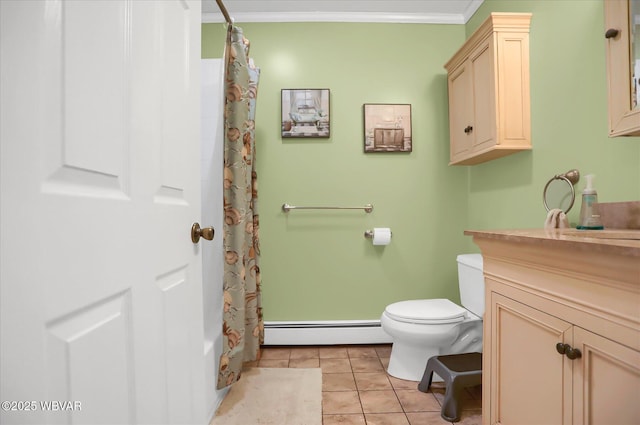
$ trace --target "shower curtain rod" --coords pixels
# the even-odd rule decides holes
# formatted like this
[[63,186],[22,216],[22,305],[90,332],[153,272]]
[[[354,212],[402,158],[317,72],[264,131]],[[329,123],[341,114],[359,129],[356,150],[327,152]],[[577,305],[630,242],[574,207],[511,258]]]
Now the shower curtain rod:
[[226,21],[230,26],[233,25],[233,21],[230,16],[222,0],[216,0],[216,2],[218,6]]

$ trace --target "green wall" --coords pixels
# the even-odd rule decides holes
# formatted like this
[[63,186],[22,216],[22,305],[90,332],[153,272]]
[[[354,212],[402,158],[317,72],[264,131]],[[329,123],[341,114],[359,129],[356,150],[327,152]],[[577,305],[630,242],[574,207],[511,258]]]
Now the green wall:
[[[583,175],[596,174],[595,185],[601,202],[640,200],[640,137],[608,138],[605,50],[603,0],[535,1],[489,1],[484,3],[467,25],[467,35],[471,34],[492,11],[533,13],[530,32],[531,110],[533,150],[469,168],[468,183],[468,227],[480,229],[500,227],[507,228],[541,227],[545,212],[541,199],[542,191],[547,181],[556,174],[575,168]],[[576,203],[568,215],[573,228],[578,223],[580,208],[580,193],[586,184],[582,177],[576,186],[578,190]]]
[[[488,1],[466,25],[327,23],[239,23],[251,44],[251,55],[261,70],[256,123],[264,319],[268,320],[377,319],[387,304],[399,300],[424,297],[446,297],[459,301],[455,257],[458,253],[479,251],[463,229],[542,227],[546,213],[541,201],[542,187],[552,175],[574,168],[595,174],[601,201],[640,200],[640,142],[639,138],[607,139],[606,94],[602,3],[598,1]],[[447,86],[443,65],[491,11],[533,11],[531,39],[532,150],[473,167],[449,167]],[[280,134],[280,90],[284,88],[329,88],[331,92],[331,139],[281,139]],[[363,153],[363,131],[362,104],[366,103],[410,103],[412,107],[413,153]],[[203,24],[203,57],[221,57],[226,32],[221,24]],[[360,211],[280,211],[284,202],[296,205],[375,205],[371,215]],[[364,230],[390,226],[394,234],[390,246],[376,247],[363,237]],[[578,203],[569,218],[577,219]]]

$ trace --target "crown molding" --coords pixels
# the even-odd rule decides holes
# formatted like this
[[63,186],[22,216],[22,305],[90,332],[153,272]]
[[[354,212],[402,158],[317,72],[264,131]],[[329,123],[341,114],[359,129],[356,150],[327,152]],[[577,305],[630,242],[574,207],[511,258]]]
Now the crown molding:
[[[398,14],[367,12],[271,12],[249,13],[236,13],[232,17],[234,23],[247,23],[252,22],[259,23],[300,22],[332,22],[355,23],[386,23],[441,24],[465,24],[481,5],[483,0],[474,0],[464,14],[416,14],[412,13]],[[202,13],[202,23],[224,23],[225,21],[221,13]]]

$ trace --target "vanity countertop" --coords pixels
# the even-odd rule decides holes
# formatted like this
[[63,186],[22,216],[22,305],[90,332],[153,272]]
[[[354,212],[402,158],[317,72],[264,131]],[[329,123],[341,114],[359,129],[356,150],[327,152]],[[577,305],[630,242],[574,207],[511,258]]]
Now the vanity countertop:
[[632,229],[578,230],[573,228],[570,229],[524,229],[502,230],[467,230],[463,233],[477,238],[498,240],[508,242],[535,244],[541,247],[552,247],[574,249],[579,251],[604,252],[611,254],[634,257],[640,257],[640,230]]

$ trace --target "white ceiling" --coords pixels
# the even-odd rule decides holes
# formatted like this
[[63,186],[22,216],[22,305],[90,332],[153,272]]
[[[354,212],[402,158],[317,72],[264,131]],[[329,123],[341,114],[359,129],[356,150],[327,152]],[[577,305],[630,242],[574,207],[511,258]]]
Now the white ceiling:
[[[222,0],[228,12],[235,23],[250,22],[375,22],[464,24],[482,4],[483,0],[252,0]],[[202,0],[202,22],[225,22],[220,11],[215,0]]]

